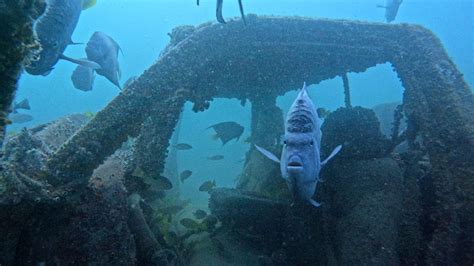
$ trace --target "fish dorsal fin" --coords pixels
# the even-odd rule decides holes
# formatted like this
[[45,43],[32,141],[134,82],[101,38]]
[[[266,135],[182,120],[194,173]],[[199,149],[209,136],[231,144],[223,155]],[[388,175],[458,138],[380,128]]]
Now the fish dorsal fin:
[[268,151],[263,148],[262,148],[257,145],[255,145],[256,149],[266,157],[273,161],[277,163],[280,163],[280,160],[272,153]]
[[327,158],[322,162],[321,161],[321,166],[323,166],[338,153],[339,153],[342,148],[342,145],[338,145],[340,146],[337,146]]
[[96,5],[97,1],[98,0],[83,0],[82,3],[82,10],[85,10],[90,8]]

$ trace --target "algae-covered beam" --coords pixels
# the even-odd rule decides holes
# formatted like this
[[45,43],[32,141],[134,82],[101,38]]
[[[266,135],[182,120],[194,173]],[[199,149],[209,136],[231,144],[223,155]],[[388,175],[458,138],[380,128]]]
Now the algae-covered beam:
[[42,14],[45,8],[45,0],[0,0],[0,23],[1,27],[0,34],[0,151],[6,131],[6,126],[9,122],[7,118],[14,98],[17,85],[24,64],[31,60],[34,53],[39,49],[39,45],[36,41],[33,30],[33,26],[34,20]]
[[[454,64],[449,58],[440,42],[433,33],[421,27],[404,25],[398,41],[403,44],[394,56],[392,61],[405,89],[403,102],[404,110],[410,123],[414,123],[422,135],[433,167],[432,173],[433,187],[436,203],[430,216],[430,222],[434,230],[427,247],[427,258],[428,264],[438,263],[455,264],[464,261],[472,260],[473,252],[460,251],[459,248],[468,249],[473,247],[458,246],[459,241],[472,242],[474,238],[474,232],[470,232],[461,236],[461,231],[469,229],[461,225],[467,226],[474,223],[474,208],[472,204],[474,197],[474,161],[471,154],[474,149],[474,98],[470,89]],[[464,254],[464,258],[455,254]]]
[[352,106],[351,102],[351,98],[349,82],[348,78],[347,73],[345,73],[341,75],[343,81],[344,93],[344,97],[345,107],[347,108],[351,108]]

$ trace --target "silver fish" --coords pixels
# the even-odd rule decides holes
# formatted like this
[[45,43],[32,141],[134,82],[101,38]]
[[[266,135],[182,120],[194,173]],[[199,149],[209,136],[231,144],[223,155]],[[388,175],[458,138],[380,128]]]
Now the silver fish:
[[86,48],[86,52],[88,60],[93,61],[99,64],[101,68],[96,70],[97,74],[101,75],[105,77],[115,85],[120,88],[119,80],[121,77],[121,73],[120,66],[118,60],[118,54],[121,49],[117,42],[110,37],[106,34],[101,32],[95,32],[91,37],[87,44]]
[[54,69],[54,65],[61,59],[86,66],[96,69],[101,68],[98,64],[94,62],[67,57],[63,53],[68,45],[75,44],[71,39],[73,33],[78,22],[82,10],[87,7],[90,0],[48,0],[45,13],[40,17],[35,25],[36,34],[41,45],[41,51],[38,60],[33,61],[25,67],[26,71],[32,75],[48,75]]
[[403,1],[404,0],[386,0],[386,4],[384,5],[377,5],[377,7],[381,8],[385,8],[385,18],[388,23],[395,20],[396,17],[400,6]]
[[293,103],[287,115],[285,129],[284,144],[280,160],[270,152],[256,145],[257,150],[270,159],[280,164],[280,168],[282,176],[286,181],[289,189],[292,193],[295,199],[307,202],[318,208],[321,204],[312,199],[315,192],[317,183],[320,181],[319,174],[322,166],[323,166],[340,151],[342,146],[340,145],[334,149],[327,159],[321,162],[320,158],[321,132],[321,128],[322,121],[316,113],[313,103],[309,97],[304,84],[302,89]]

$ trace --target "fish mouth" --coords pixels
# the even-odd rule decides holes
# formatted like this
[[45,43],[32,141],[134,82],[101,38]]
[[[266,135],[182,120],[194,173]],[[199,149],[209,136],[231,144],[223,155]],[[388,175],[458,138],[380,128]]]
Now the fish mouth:
[[302,164],[299,162],[290,162],[289,164],[288,162],[288,167],[302,167]]
[[287,167],[288,171],[293,172],[299,172],[303,171],[303,164],[301,158],[300,158],[297,156],[292,156],[289,161],[288,160]]

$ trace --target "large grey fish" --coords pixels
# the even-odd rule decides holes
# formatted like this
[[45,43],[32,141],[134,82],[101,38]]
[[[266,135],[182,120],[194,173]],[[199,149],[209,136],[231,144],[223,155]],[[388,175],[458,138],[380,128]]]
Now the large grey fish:
[[101,67],[96,63],[85,60],[75,59],[62,55],[69,44],[74,44],[71,38],[79,19],[82,10],[90,7],[95,4],[95,0],[47,0],[47,7],[45,13],[40,17],[35,25],[36,34],[41,45],[41,49],[38,60],[33,61],[28,65],[25,68],[28,73],[34,75],[48,75],[54,69],[54,65],[61,59],[86,66],[96,69]]
[[97,74],[101,75],[105,77],[115,85],[120,88],[119,80],[121,76],[121,72],[120,67],[118,60],[118,54],[121,50],[119,46],[116,41],[106,34],[102,32],[95,32],[91,37],[87,44],[86,48],[86,52],[88,60],[93,61],[99,64],[101,68],[96,70]]
[[223,145],[224,145],[231,140],[235,138],[238,141],[244,130],[244,127],[237,123],[232,121],[227,121],[229,122],[223,122],[210,126],[205,129],[213,128],[216,133],[213,137],[216,139],[220,139],[221,140]]
[[284,144],[280,160],[270,152],[256,145],[256,148],[264,155],[270,159],[280,164],[280,168],[282,176],[286,181],[289,189],[292,193],[295,199],[307,202],[318,208],[321,204],[312,199],[315,192],[317,183],[320,181],[319,174],[321,167],[323,166],[341,150],[341,145],[335,148],[326,160],[321,162],[320,158],[321,132],[321,128],[322,121],[316,113],[313,103],[309,97],[306,90],[305,84],[293,103],[287,115],[285,129]]
[[386,0],[386,2],[385,6],[383,5],[376,5],[378,6],[376,7],[385,8],[385,17],[387,22],[390,23],[390,22],[395,20],[396,17],[400,6],[403,1],[404,0]]
[[84,91],[88,91],[92,90],[95,78],[95,76],[94,69],[80,65],[78,65],[71,75],[71,79],[75,88]]

